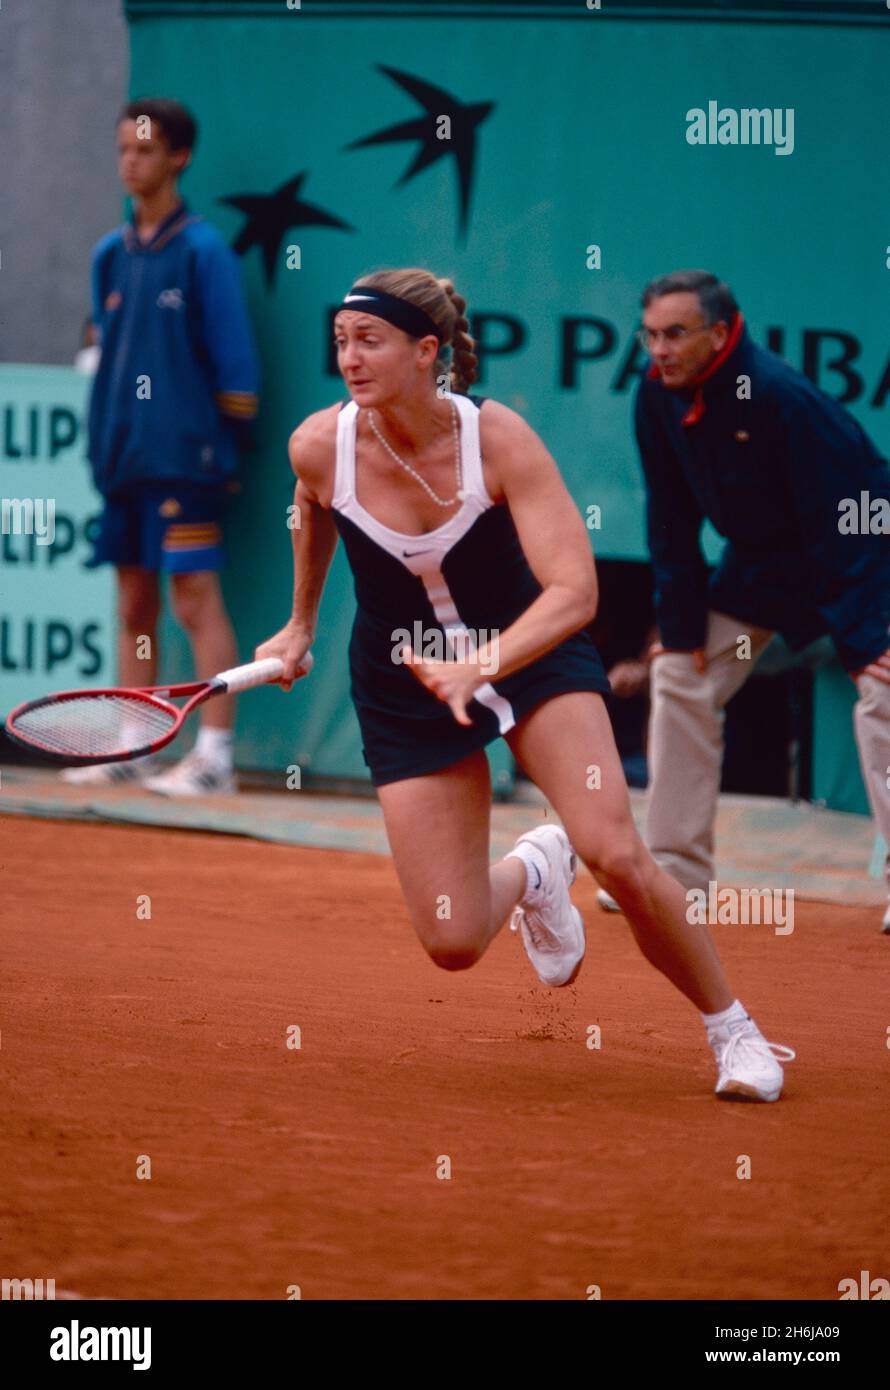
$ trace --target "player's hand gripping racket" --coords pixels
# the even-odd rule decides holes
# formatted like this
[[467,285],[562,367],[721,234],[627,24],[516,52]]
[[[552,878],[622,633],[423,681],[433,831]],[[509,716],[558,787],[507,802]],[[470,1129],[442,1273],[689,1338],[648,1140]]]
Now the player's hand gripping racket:
[[[66,764],[85,765],[128,760],[154,753],[172,741],[180,731],[186,718],[200,705],[215,695],[240,692],[280,679],[285,664],[274,656],[223,671],[208,681],[180,685],[125,689],[102,689],[59,692],[18,706],[6,719],[6,732],[18,743]],[[306,675],[312,669],[313,657],[308,650],[300,660],[296,676]],[[182,707],[170,703],[171,698],[188,697]]]

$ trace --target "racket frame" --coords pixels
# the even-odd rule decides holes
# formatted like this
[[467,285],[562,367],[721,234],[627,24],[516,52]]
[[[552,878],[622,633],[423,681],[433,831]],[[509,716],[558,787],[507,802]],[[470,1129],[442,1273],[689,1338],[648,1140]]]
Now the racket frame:
[[[134,760],[158,751],[170,743],[179,733],[186,718],[201,704],[214,695],[240,691],[276,681],[284,664],[277,658],[266,658],[223,671],[209,680],[181,684],[131,688],[113,687],[62,691],[21,703],[6,718],[6,733],[16,743],[40,754],[49,761],[63,766],[85,766]],[[112,753],[90,754],[65,753],[47,748],[41,743],[15,728],[17,718],[29,711],[74,699],[97,698],[119,696],[143,701],[174,716],[174,722],[166,732],[139,748]],[[312,652],[307,649],[297,669],[297,678],[308,674],[314,663]],[[183,706],[170,704],[170,698],[189,697]]]
[[[215,694],[226,693],[226,683],[215,678],[208,682],[194,682],[177,686],[157,686],[137,688],[108,687],[89,690],[74,690],[59,692],[22,703],[10,712],[6,720],[6,733],[16,743],[60,765],[71,766],[85,766],[133,760],[161,750],[178,735],[187,716],[202,703]],[[93,698],[126,696],[130,700],[142,701],[175,717],[168,731],[140,748],[115,753],[83,754],[54,752],[15,727],[15,719],[31,710],[86,697]],[[193,696],[184,706],[176,706],[162,696],[180,697]]]

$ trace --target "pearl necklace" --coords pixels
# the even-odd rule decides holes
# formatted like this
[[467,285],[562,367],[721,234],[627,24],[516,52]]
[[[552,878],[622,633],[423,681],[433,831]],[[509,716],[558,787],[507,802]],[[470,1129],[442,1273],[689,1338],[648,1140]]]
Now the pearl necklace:
[[458,427],[458,413],[453,401],[450,401],[455,459],[455,475],[457,487],[455,496],[451,499],[444,499],[438,496],[425,479],[393,450],[378,430],[370,409],[366,412],[373,431],[380,443],[400,467],[416,480],[439,507],[450,507],[457,501],[465,501],[466,494],[462,486],[462,475],[460,445]]

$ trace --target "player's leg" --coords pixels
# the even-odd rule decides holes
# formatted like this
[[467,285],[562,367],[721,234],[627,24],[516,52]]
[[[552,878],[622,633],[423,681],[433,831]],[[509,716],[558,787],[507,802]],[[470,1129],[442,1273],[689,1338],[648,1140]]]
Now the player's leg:
[[450,970],[465,969],[479,959],[523,893],[527,877],[523,863],[514,857],[489,866],[491,787],[487,757],[480,751],[436,773],[389,783],[377,788],[395,868],[414,928],[425,950],[437,965]]
[[[872,676],[862,675],[856,682],[859,698],[854,708],[854,731],[858,748],[863,779],[874,818],[885,844],[890,847],[890,746],[890,686]],[[885,882],[890,895],[890,848],[885,864]],[[890,932],[890,901],[882,923],[884,931]]]
[[[772,633],[721,613],[708,614],[705,673],[697,672],[690,653],[666,653],[653,660],[648,750],[650,773],[645,839],[654,859],[686,888],[705,888],[714,877],[714,831],[723,753],[723,730],[726,704],[746,680]],[[740,637],[749,637],[750,648],[738,642]]]
[[643,954],[705,1013],[716,1013],[728,1007],[734,999],[706,927],[687,923],[684,889],[655,862],[634,827],[627,788],[604,703],[596,694],[581,692],[558,696],[537,707],[506,737],[516,757],[557,811],[577,853],[603,887],[616,898],[628,918]]
[[[702,1013],[709,1041],[718,1063],[718,1095],[772,1101],[781,1093],[783,1074],[772,1045],[766,1041],[731,990],[706,927],[686,919],[686,897],[682,887],[657,865],[634,829],[627,790],[604,703],[599,695],[580,692],[558,696],[543,703],[524,718],[507,738],[515,755],[558,812],[577,852],[597,879],[618,900],[647,959],[680,989]],[[777,1049],[789,1061],[795,1055],[787,1049]]]

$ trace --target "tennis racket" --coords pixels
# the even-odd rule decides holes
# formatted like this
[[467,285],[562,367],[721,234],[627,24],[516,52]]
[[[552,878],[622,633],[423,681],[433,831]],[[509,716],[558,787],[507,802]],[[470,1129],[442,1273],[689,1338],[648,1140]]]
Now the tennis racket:
[[[86,765],[129,760],[157,752],[178,735],[187,717],[204,702],[217,695],[244,691],[279,679],[285,666],[280,659],[269,657],[224,671],[207,681],[168,686],[63,691],[17,706],[6,719],[6,732],[16,742],[67,765]],[[302,658],[296,676],[306,675],[312,669],[313,657],[308,650]],[[186,697],[186,703],[178,707],[170,702],[172,698]]]

